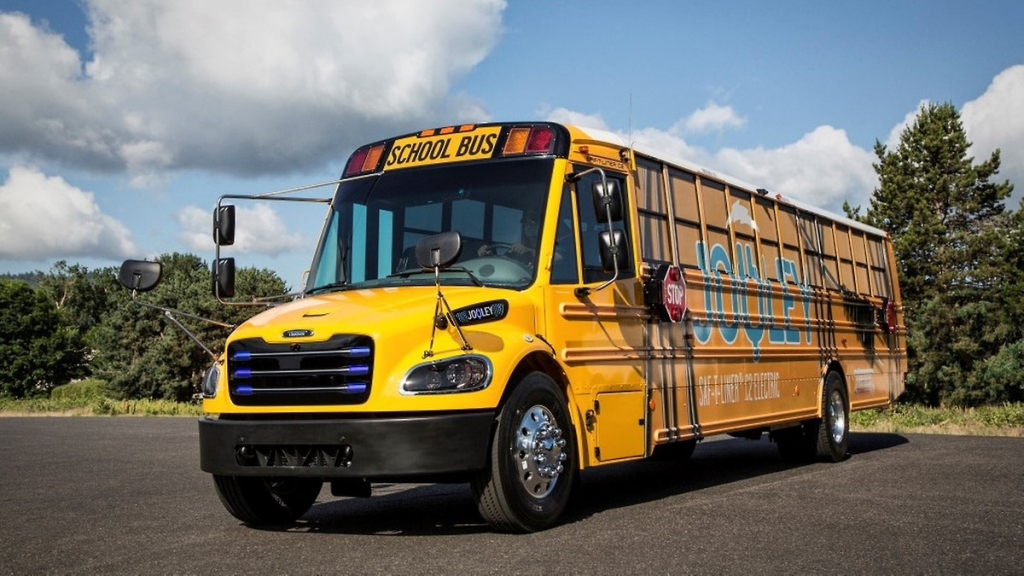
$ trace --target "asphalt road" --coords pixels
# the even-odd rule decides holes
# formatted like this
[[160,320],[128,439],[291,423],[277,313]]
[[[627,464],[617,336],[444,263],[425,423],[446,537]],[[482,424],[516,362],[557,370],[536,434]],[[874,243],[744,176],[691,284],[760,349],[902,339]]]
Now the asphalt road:
[[371,499],[333,498],[326,487],[311,511],[292,529],[258,530],[241,525],[222,509],[209,477],[199,470],[196,421],[177,418],[0,418],[0,574],[329,574],[333,573],[384,574],[731,574],[735,573],[786,574],[1024,573],[1024,439],[877,434],[853,434],[850,458],[841,464],[784,465],[769,442],[731,439],[701,443],[688,464],[637,463],[584,473],[578,497],[561,526],[538,534],[512,535],[491,532],[476,514],[468,485],[379,485]]

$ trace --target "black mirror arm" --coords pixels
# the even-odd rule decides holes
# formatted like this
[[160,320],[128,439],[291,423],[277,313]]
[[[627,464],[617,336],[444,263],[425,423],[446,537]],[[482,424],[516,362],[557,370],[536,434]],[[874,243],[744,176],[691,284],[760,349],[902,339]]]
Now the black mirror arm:
[[196,320],[205,322],[229,329],[233,329],[235,326],[230,324],[168,308],[140,301],[134,298],[135,294],[133,290],[133,302],[138,305],[147,308],[159,311],[171,322],[180,329],[192,340],[206,352],[213,360],[217,360],[217,356],[210,348],[205,345],[175,317],[176,314]]
[[433,347],[437,329],[447,329],[449,317],[451,320],[451,324],[455,329],[462,343],[462,351],[469,351],[473,349],[471,345],[466,338],[457,320],[441,290],[440,279],[440,265],[435,265],[434,270],[435,276],[436,298],[434,315],[432,325],[430,341],[428,349],[423,352],[423,359],[433,356]]

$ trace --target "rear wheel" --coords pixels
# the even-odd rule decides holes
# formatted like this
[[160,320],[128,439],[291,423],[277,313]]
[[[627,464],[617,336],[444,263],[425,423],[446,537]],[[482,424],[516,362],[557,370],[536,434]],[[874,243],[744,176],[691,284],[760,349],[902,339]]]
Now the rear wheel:
[[776,431],[772,433],[772,438],[776,443],[782,459],[791,462],[810,462],[817,459],[825,461],[838,462],[844,459],[848,450],[849,434],[848,403],[846,389],[842,376],[837,371],[830,371],[824,381],[822,400],[822,418],[804,422],[800,426]]
[[237,519],[247,524],[260,525],[287,524],[295,521],[310,509],[321,491],[323,481],[319,479],[297,478],[269,478],[214,475],[214,481],[217,493],[224,507]]
[[474,479],[472,485],[479,512],[490,525],[499,530],[514,532],[532,532],[552,526],[559,518],[567,505],[574,482],[576,463],[571,421],[563,394],[551,379],[542,373],[534,372],[523,378],[513,391],[499,414],[487,468]]
[[847,394],[845,384],[839,373],[833,371],[827,375],[824,388],[822,413],[823,417],[817,431],[816,454],[819,459],[835,462],[839,462],[846,457],[849,441],[849,426]]

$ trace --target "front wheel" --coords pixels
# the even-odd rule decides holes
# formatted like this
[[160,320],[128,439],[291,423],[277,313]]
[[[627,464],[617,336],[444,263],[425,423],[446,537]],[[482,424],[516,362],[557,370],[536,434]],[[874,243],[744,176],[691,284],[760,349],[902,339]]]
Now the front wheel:
[[561,391],[547,375],[535,372],[522,379],[512,392],[499,414],[487,468],[473,480],[472,485],[479,512],[490,525],[499,530],[513,532],[532,532],[552,526],[559,518],[567,505],[574,482],[576,462],[572,426],[566,402]]
[[242,522],[253,525],[266,525],[287,524],[293,522],[307,512],[312,506],[322,489],[323,481],[319,479],[299,478],[269,478],[214,475],[214,481],[217,493],[222,503],[229,513]]

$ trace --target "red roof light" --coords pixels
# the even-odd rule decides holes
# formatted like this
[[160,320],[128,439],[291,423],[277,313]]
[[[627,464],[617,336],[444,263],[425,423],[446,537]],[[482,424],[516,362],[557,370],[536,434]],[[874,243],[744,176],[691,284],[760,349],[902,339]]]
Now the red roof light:
[[353,153],[348,162],[343,173],[343,177],[349,177],[358,174],[362,169],[363,163],[369,150],[368,148],[362,148]]
[[551,153],[554,141],[554,133],[550,128],[544,127],[538,127],[531,130],[526,147],[525,153]]

